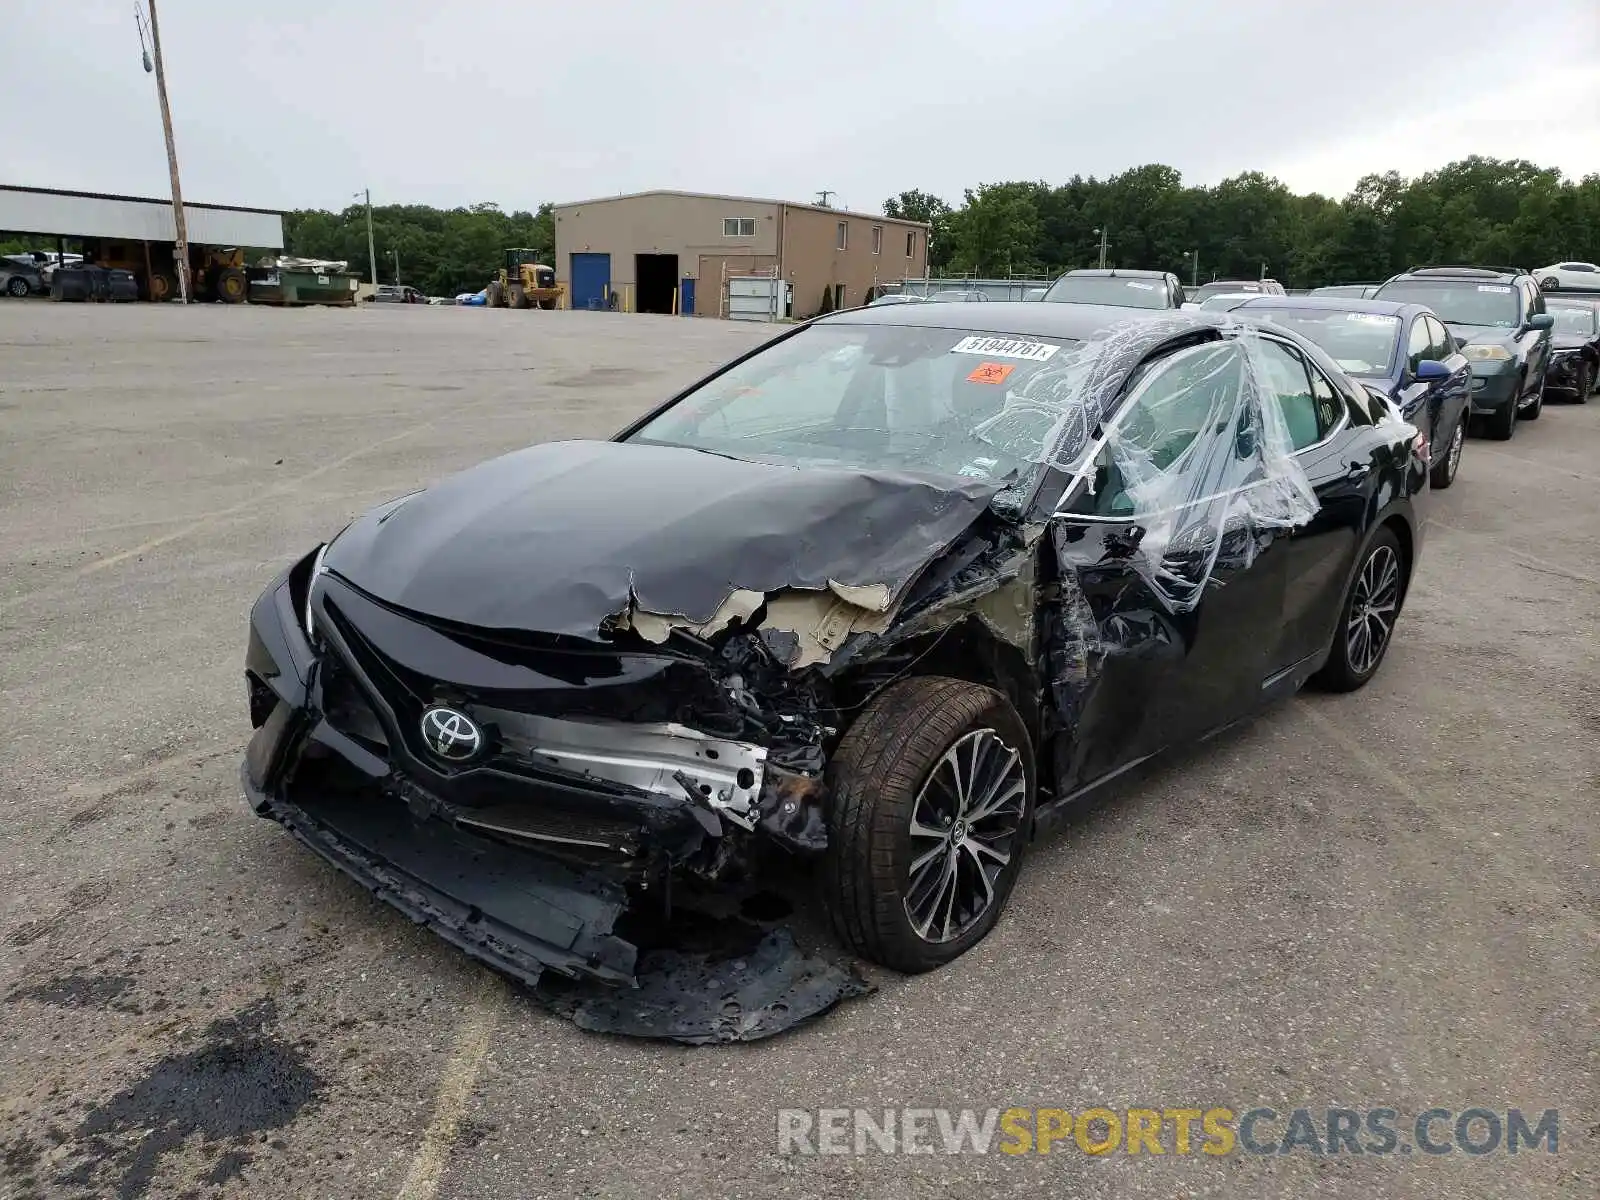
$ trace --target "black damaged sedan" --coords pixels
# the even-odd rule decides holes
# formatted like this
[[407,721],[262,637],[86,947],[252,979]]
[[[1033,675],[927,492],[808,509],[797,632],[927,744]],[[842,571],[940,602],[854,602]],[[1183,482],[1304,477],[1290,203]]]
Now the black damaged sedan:
[[482,464],[368,513],[274,579],[253,609],[245,671],[253,733],[242,772],[251,804],[378,895],[480,959],[528,983],[586,988],[563,1002],[586,1026],[701,1040],[764,1036],[851,994],[851,980],[771,928],[731,975],[653,939],[667,914],[736,894],[798,864],[851,951],[901,971],[930,970],[973,947],[1000,917],[1032,836],[1061,807],[1168,747],[1198,739],[1315,678],[1337,690],[1360,688],[1383,662],[1420,548],[1419,496],[1427,482],[1426,438],[1297,335],[1194,313],[1139,313],[1093,306],[989,303],[857,309],[803,325],[698,383],[611,440],[545,443]]

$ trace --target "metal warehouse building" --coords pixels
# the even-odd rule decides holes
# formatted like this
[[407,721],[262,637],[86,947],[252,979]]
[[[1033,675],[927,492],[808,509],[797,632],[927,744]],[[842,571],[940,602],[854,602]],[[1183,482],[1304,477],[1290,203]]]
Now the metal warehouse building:
[[720,316],[766,315],[750,312],[748,298],[759,293],[761,278],[788,284],[788,298],[773,315],[813,316],[822,306],[826,288],[834,308],[862,304],[874,284],[926,275],[927,226],[921,223],[785,201],[662,190],[554,205],[556,270],[575,308],[621,307],[632,311]]

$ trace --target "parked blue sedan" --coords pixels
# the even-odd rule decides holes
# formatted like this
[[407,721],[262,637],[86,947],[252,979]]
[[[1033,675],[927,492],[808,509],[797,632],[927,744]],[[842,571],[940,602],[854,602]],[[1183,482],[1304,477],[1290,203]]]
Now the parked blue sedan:
[[1232,311],[1236,318],[1268,321],[1304,336],[1325,350],[1347,373],[1391,398],[1408,421],[1423,428],[1430,438],[1431,486],[1441,489],[1451,486],[1458,470],[1470,417],[1471,368],[1446,326],[1432,310],[1420,304],[1326,296],[1291,297],[1265,296],[1247,301]]

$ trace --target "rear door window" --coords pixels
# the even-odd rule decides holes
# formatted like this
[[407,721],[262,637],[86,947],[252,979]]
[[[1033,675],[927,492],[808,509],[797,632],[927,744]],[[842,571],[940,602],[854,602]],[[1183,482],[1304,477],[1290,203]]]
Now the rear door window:
[[1293,449],[1299,451],[1319,443],[1330,434],[1337,425],[1344,408],[1338,389],[1317,369],[1309,364],[1296,348],[1266,337],[1261,343],[1259,364],[1262,369],[1268,389],[1273,393],[1288,429]]

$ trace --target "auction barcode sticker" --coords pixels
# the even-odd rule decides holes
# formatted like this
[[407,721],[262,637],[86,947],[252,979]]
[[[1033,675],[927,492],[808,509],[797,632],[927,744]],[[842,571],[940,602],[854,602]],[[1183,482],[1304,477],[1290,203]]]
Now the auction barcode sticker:
[[951,348],[952,353],[972,354],[990,357],[1012,358],[1040,362],[1048,360],[1060,349],[1059,345],[993,336],[967,336]]

